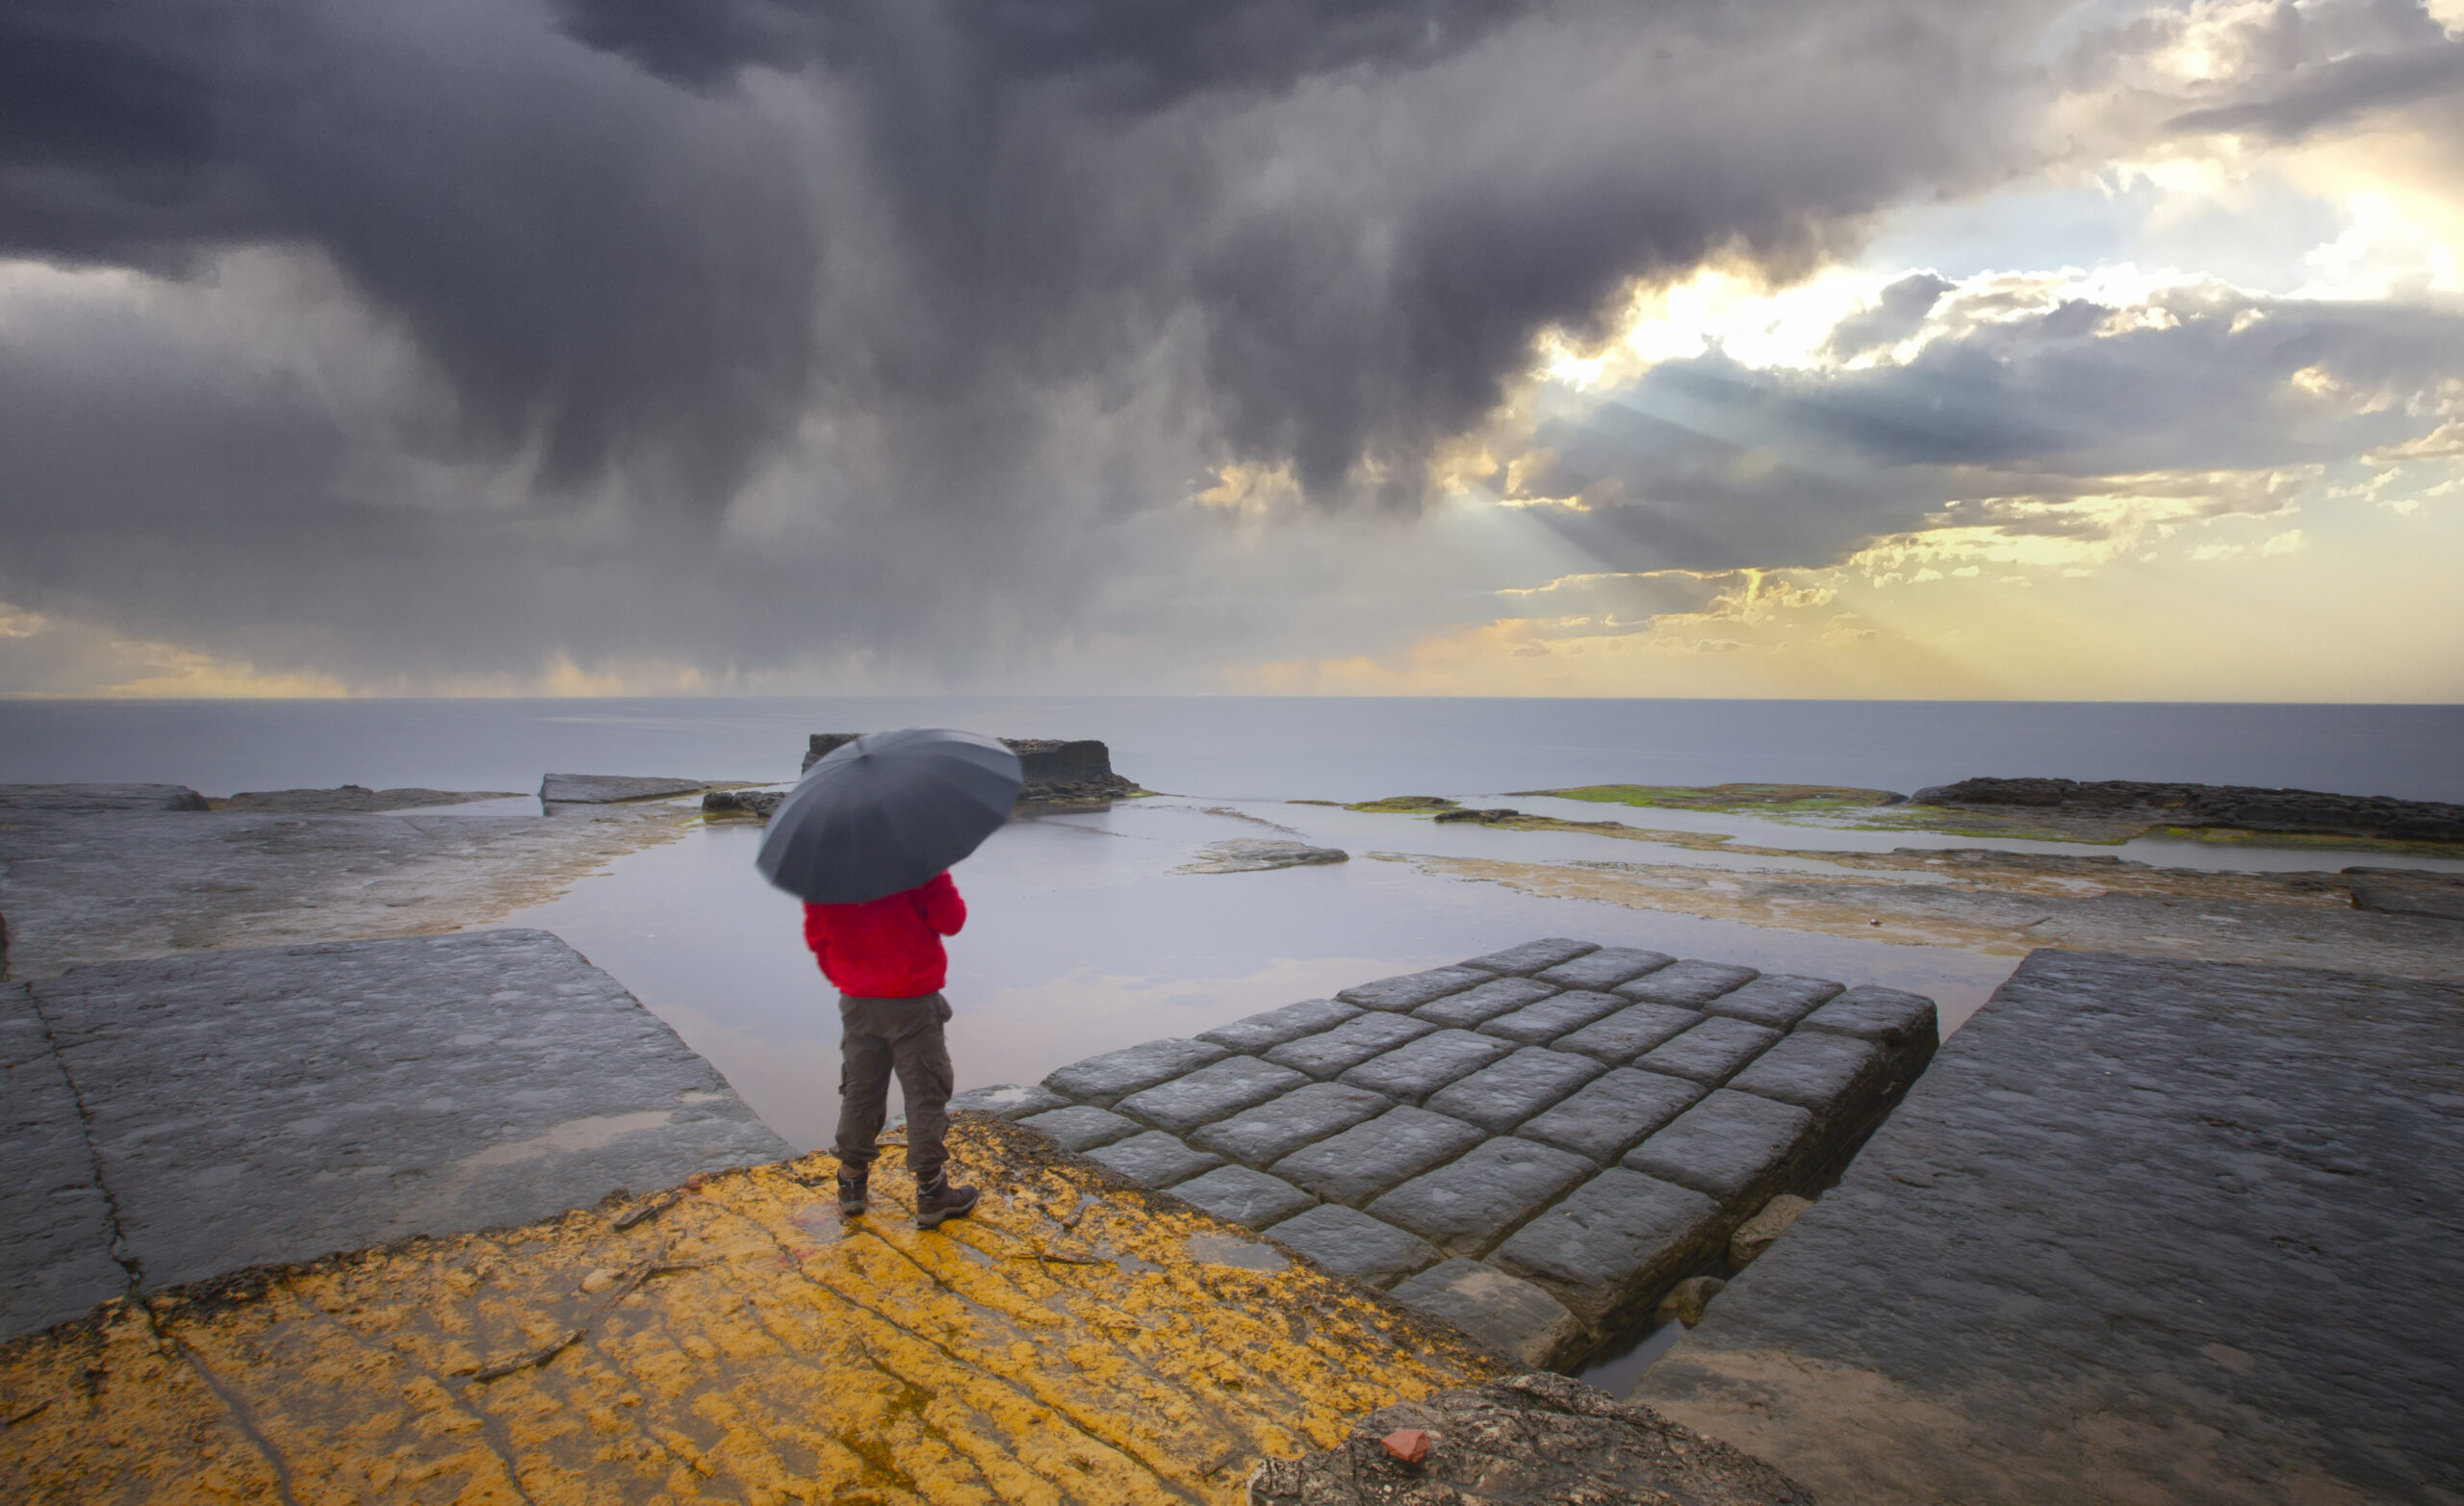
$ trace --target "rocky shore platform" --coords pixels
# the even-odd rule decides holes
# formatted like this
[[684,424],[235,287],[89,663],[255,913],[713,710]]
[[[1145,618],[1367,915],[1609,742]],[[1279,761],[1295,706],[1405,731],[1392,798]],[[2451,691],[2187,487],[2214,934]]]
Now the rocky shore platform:
[[0,1072],[5,1072],[5,1156],[0,1156],[0,1336],[73,1318],[112,1296],[138,1296],[248,1266],[292,1264],[414,1236],[514,1225],[596,1202],[619,1187],[663,1188],[695,1174],[787,1155],[715,1070],[608,976],[546,932],[506,930],[444,937],[227,950],[86,967],[0,988]]
[[1187,1039],[1157,1040],[1063,1067],[1037,1085],[979,1089],[962,1104],[1006,1115],[1126,1177],[1269,1236],[1327,1270],[1389,1289],[1393,1298],[1531,1367],[1566,1366],[1646,1317],[1674,1285],[1720,1259],[1733,1231],[1778,1194],[1818,1190],[1904,1093],[1938,1044],[1934,1002],[1910,994],[1557,937],[1269,1011]]
[[1712,1303],[1706,1320],[1645,1374],[1634,1399],[1780,1467],[1830,1506],[2058,1506],[2144,1502],[2455,1503],[2464,1492],[2464,987],[2354,973],[2065,953],[2039,950],[1955,1036],[1835,1187]]
[[2087,782],[2046,778],[1975,778],[1915,791],[1912,804],[1994,814],[2014,811],[2134,825],[2407,842],[2464,843],[2464,805],[2292,789],[2115,780]]

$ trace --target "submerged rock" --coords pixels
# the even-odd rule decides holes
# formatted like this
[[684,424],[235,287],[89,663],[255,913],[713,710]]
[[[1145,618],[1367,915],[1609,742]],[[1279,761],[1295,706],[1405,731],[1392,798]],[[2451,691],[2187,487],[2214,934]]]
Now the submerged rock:
[[746,815],[766,821],[786,798],[789,791],[770,789],[743,789],[708,792],[703,797],[702,807],[706,816]]
[[1233,839],[1207,845],[1197,859],[1173,871],[1181,873],[1240,873],[1348,861],[1348,855],[1345,850],[1313,846],[1297,841],[1270,839]]
[[220,803],[223,810],[322,814],[369,813],[462,804],[492,799],[520,798],[519,792],[490,791],[447,791],[417,787],[377,790],[348,783],[335,788],[241,792]]

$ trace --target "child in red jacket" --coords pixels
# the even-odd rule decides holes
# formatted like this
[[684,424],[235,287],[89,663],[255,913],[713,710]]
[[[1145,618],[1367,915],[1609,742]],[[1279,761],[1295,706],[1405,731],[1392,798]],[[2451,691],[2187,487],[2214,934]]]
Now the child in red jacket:
[[979,1200],[977,1187],[948,1185],[944,1174],[946,1109],[955,1079],[942,1030],[953,1012],[940,992],[947,971],[941,937],[958,933],[965,920],[965,906],[947,872],[917,887],[861,904],[806,905],[805,934],[822,971],[841,991],[842,1045],[841,1110],[836,1133],[837,1192],[841,1212],[851,1217],[866,1212],[868,1170],[877,1154],[876,1138],[885,1119],[889,1080],[894,1070],[904,1094],[908,1122],[908,1164],[916,1179],[915,1212],[918,1228],[929,1229],[968,1212]]

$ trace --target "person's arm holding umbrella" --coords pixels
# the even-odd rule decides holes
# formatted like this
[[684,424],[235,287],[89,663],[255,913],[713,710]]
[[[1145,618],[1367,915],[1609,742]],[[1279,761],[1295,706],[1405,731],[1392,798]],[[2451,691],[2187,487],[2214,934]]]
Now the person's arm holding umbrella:
[[947,871],[1005,820],[1022,782],[1016,756],[998,743],[967,733],[912,730],[858,737],[818,762],[774,815],[756,863],[773,883],[805,899],[805,935],[823,972],[841,990],[842,1067],[837,1142],[839,1205],[848,1216],[863,1213],[891,1077],[899,1082],[908,1110],[908,1164],[916,1179],[915,1220],[927,1230],[973,1209],[979,1190],[948,1183],[945,1174],[946,1106],[955,1085],[943,1029],[953,1013],[942,994],[947,963],[941,938],[962,929],[966,907]]

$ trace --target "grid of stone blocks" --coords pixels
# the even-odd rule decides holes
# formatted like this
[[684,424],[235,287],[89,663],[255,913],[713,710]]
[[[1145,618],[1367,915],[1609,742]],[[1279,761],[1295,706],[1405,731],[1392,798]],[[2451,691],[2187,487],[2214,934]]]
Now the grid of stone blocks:
[[1836,1169],[1896,1102],[1939,1043],[1934,1002],[1918,995],[1551,937],[1433,970],[1380,981],[1243,1019],[1190,1039],[1158,1040],[1070,1064],[1037,1085],[981,1089],[953,1103],[1009,1116],[1134,1180],[1266,1233],[1324,1268],[1365,1281],[1532,1366],[1566,1366],[1638,1318],[1678,1280],[1715,1259],[1733,1228],[1780,1190],[1809,1190]]

